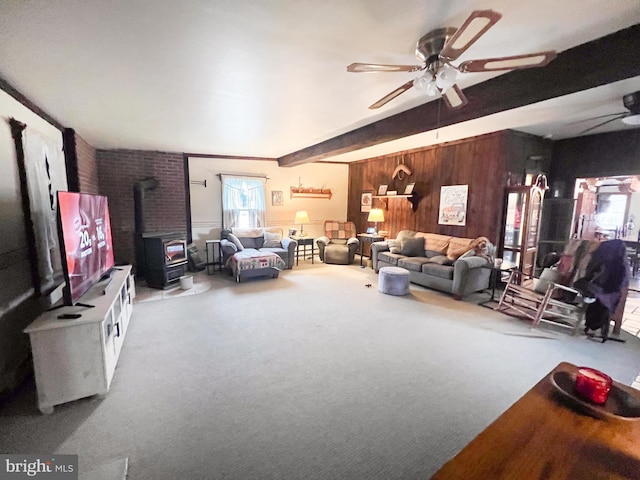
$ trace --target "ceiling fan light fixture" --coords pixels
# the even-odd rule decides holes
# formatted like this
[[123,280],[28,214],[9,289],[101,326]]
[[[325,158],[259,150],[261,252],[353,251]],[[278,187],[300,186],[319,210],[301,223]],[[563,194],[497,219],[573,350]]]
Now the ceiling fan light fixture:
[[435,81],[436,85],[441,91],[445,91],[451,87],[456,81],[457,77],[457,73],[456,69],[446,64],[437,72]]
[[434,79],[431,79],[426,88],[426,93],[429,97],[433,97],[438,96],[439,92],[438,88]]
[[420,90],[426,90],[428,86],[432,79],[430,74],[426,74],[419,77],[416,77],[413,82],[414,87]]
[[628,125],[639,126],[640,124],[640,114],[636,114],[634,115],[630,115],[622,118],[622,122]]

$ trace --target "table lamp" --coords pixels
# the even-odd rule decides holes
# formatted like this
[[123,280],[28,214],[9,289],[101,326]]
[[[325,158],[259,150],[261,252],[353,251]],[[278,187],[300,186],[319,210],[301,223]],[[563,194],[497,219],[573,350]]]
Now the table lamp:
[[382,209],[378,208],[374,208],[370,210],[367,220],[369,222],[374,222],[375,224],[374,229],[374,233],[377,233],[377,226],[378,222],[384,222],[384,213]]
[[295,218],[294,223],[296,224],[300,224],[300,231],[299,236],[304,238],[305,234],[303,230],[303,225],[306,224],[310,223],[308,212],[303,210],[304,211],[297,211],[295,215]]

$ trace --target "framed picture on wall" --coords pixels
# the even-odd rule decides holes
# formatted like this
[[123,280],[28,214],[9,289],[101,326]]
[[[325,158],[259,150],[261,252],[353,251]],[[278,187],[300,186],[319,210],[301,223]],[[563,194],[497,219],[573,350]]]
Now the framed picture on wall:
[[405,187],[404,194],[407,195],[411,195],[413,192],[415,185],[415,183],[410,183]]
[[388,194],[387,193],[387,185],[380,185],[378,188],[378,193],[377,193],[379,196]]
[[284,202],[284,200],[283,191],[278,191],[272,190],[271,192],[272,202],[272,206],[283,206]]
[[361,197],[361,212],[368,212],[371,210],[372,202],[372,192],[362,192]]
[[450,186],[442,186],[441,189],[439,213],[439,219],[438,223],[442,225],[453,225],[462,226],[466,225],[466,220],[468,193],[468,185],[452,185]]

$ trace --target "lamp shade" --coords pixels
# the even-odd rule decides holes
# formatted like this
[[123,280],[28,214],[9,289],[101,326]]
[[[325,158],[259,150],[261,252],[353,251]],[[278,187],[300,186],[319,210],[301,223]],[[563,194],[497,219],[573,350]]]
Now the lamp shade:
[[372,222],[384,222],[384,213],[382,209],[378,208],[374,208],[372,209],[371,209],[368,216],[367,221]]
[[306,224],[310,223],[310,221],[309,216],[307,211],[297,211],[295,215],[295,219],[293,223],[303,225],[301,224]]

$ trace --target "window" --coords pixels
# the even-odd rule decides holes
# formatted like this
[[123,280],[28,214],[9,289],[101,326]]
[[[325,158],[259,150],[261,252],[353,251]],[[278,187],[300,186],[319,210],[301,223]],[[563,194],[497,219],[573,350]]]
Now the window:
[[265,226],[265,213],[266,203],[265,188],[266,178],[262,177],[235,176],[225,175],[221,175],[222,189],[223,228],[227,229],[236,228],[253,228]]

